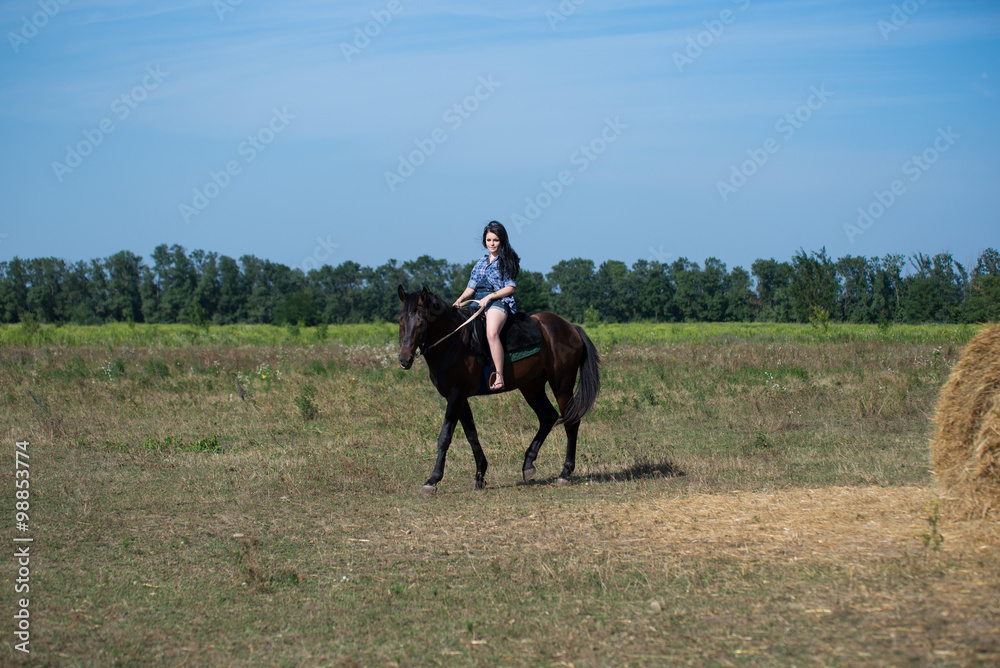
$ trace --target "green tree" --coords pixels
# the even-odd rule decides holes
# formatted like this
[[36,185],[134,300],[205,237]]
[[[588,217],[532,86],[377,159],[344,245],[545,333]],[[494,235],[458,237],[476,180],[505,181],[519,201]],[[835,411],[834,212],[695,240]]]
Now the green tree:
[[242,260],[247,278],[252,280],[248,301],[249,316],[254,322],[273,323],[279,316],[283,318],[288,314],[279,310],[285,296],[304,290],[307,284],[301,269],[292,270],[287,265],[245,256]]
[[19,322],[21,314],[27,312],[27,272],[25,262],[15,256],[11,261],[0,263],[0,319],[5,323],[14,323]]
[[903,288],[903,280],[902,273],[905,266],[905,256],[888,254],[873,261],[874,271],[872,282],[872,315],[876,322],[883,323],[891,323],[902,319],[901,295]]
[[725,263],[715,257],[710,257],[705,260],[704,267],[698,279],[702,299],[703,311],[697,316],[700,321],[717,322],[725,320],[728,309],[727,296],[727,290],[728,272]]
[[284,295],[275,309],[273,319],[274,324],[302,324],[306,326],[312,326],[316,324],[318,311],[311,292],[306,289],[301,289],[289,294]]
[[552,297],[551,301],[554,312],[573,322],[582,322],[586,309],[593,305],[595,297],[593,288],[594,266],[593,260],[575,259],[561,261],[555,265],[546,277],[552,288]]
[[225,324],[248,321],[246,282],[238,261],[228,256],[222,255],[218,260],[219,283],[218,304],[218,324]]
[[[455,264],[449,265],[452,269],[451,279],[447,287],[447,297],[441,295],[451,301],[457,298],[464,291],[468,284],[475,262],[470,262],[465,264]],[[521,284],[524,279],[523,269],[516,280],[518,284],[518,292],[523,287]]]
[[906,321],[913,323],[935,322],[942,323],[951,323],[959,321],[962,311],[962,300],[968,278],[967,273],[963,266],[954,260],[950,253],[941,253],[933,257],[918,252],[909,259],[914,271],[905,280],[905,293],[903,299],[903,310]]
[[1000,320],[1000,254],[994,248],[987,248],[979,257],[968,287],[968,296],[965,303],[964,318],[966,322],[995,322]]
[[818,312],[826,313],[827,317],[835,312],[840,287],[837,278],[836,266],[828,256],[824,247],[818,253],[814,251],[807,255],[801,248],[792,258],[792,277],[790,289],[795,317],[800,322],[807,322]]
[[142,259],[129,251],[121,251],[104,260],[103,264],[108,277],[108,305],[107,318],[112,321],[125,321],[142,322],[142,301],[140,288]]
[[755,309],[757,305],[755,296],[751,287],[751,276],[743,267],[737,266],[732,269],[726,278],[726,309],[725,320],[736,322],[749,322],[753,320]]
[[246,317],[248,322],[255,323],[271,323],[273,311],[277,304],[270,272],[266,271],[266,262],[251,255],[245,255],[240,258],[243,291],[246,296]]
[[63,311],[63,296],[64,282],[67,276],[66,264],[63,260],[52,257],[31,259],[27,263],[27,309],[35,314],[40,322],[52,322],[61,318]]
[[388,262],[367,272],[365,278],[364,311],[371,320],[394,321],[399,313],[401,304],[398,297],[397,290],[399,285],[407,285],[407,275],[404,269],[397,265],[397,260],[391,258]]
[[185,250],[182,246],[174,244],[170,249],[166,265],[166,276],[167,280],[163,290],[160,306],[165,322],[181,322],[185,320],[190,305],[194,297],[194,290],[197,283],[197,277],[194,264],[187,256]]
[[196,282],[188,309],[187,320],[196,324],[203,324],[199,320],[210,320],[216,323],[221,323],[222,319],[219,313],[219,305],[221,294],[221,278],[218,263],[218,253],[196,250],[191,252],[191,260],[193,264]]
[[791,295],[792,266],[786,262],[778,262],[772,258],[767,260],[757,259],[751,266],[751,272],[756,280],[756,292],[759,309],[757,320],[767,322],[790,322],[794,320]]
[[77,324],[86,325],[100,324],[104,320],[103,316],[106,309],[107,293],[107,281],[102,267],[96,260],[93,264],[83,261],[78,261],[69,267],[63,286],[58,317],[60,321],[71,321]]
[[372,317],[364,311],[365,272],[370,270],[363,269],[357,262],[346,261],[335,267],[325,265],[316,270],[309,272],[308,278],[316,293],[320,295],[317,306],[320,310],[319,320],[328,323],[351,323],[362,322]]
[[622,322],[630,320],[633,310],[634,296],[627,266],[623,261],[608,260],[599,267],[593,279],[594,305],[604,322]]
[[160,285],[156,273],[155,268],[144,265],[140,267],[140,290],[142,321],[148,323],[156,323],[161,322],[159,304],[161,293]]
[[148,275],[144,276],[142,292],[143,300],[143,314],[146,322],[172,323],[180,321],[192,298],[196,279],[193,265],[187,257],[182,247],[176,244],[169,248],[164,243],[156,247],[151,255],[153,265]]
[[434,259],[427,255],[422,255],[415,260],[404,262],[402,267],[407,276],[407,280],[404,284],[404,288],[408,291],[417,291],[425,287],[430,291],[447,300],[450,295],[450,287],[453,283],[456,269],[445,260]]
[[675,288],[674,292],[671,313],[673,321],[696,322],[703,319],[707,311],[703,287],[704,281],[698,263],[692,262],[682,257],[671,263],[669,270],[670,279]]
[[634,318],[661,321],[667,321],[670,317],[670,311],[675,291],[669,275],[669,266],[656,261],[638,260],[633,264],[629,279],[632,285],[630,290],[634,296]]
[[550,310],[550,290],[542,272],[531,272],[522,269],[518,278],[516,291],[514,295],[518,310],[522,312]]
[[875,271],[873,265],[863,256],[853,257],[849,255],[838,260],[835,265],[838,278],[841,284],[835,317],[846,322],[859,323],[869,323],[875,320],[873,312]]

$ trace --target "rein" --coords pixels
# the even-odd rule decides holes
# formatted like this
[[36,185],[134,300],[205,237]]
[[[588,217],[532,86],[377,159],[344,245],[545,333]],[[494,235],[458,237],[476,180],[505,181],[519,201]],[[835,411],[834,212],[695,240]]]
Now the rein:
[[[480,305],[478,310],[464,322],[451,332],[440,339],[427,348],[422,347],[415,356],[415,358],[425,354],[427,352],[457,333],[463,328],[477,318],[486,309],[490,302],[485,302]],[[468,300],[460,304],[460,307],[464,307],[468,304],[475,302],[475,300]]]

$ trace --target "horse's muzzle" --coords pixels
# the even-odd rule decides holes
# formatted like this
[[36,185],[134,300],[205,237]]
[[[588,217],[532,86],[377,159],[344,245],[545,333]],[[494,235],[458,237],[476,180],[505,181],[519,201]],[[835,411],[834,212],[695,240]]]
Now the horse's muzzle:
[[406,370],[410,369],[413,363],[414,359],[414,355],[410,354],[409,355],[405,355],[401,353],[398,357],[399,363],[402,369]]

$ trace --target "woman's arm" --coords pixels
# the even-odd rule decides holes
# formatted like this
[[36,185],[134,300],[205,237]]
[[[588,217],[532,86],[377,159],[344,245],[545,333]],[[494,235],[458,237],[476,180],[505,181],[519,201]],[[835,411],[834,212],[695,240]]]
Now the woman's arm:
[[475,291],[471,288],[467,287],[456,300],[453,305],[457,307],[463,302],[475,294]]
[[515,292],[516,288],[512,285],[509,285],[495,292],[490,294],[487,298],[491,301],[504,298],[511,295]]

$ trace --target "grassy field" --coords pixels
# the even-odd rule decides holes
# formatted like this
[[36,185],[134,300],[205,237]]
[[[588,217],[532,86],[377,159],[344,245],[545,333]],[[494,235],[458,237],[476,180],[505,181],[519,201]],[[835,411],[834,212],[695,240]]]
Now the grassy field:
[[[130,323],[118,323],[99,326],[57,325],[0,325],[0,345],[133,347],[160,347],[217,346],[221,347],[274,346],[300,347],[331,344],[380,346],[396,342],[398,330],[396,323],[380,323],[310,327],[259,325],[194,326],[190,325],[146,325]],[[893,325],[889,326],[832,324],[825,328],[783,323],[678,323],[672,324],[630,323],[586,326],[593,341],[606,346],[627,344],[764,342],[769,343],[826,343],[843,342],[961,344],[969,340],[979,328],[968,325]]]
[[537,425],[519,394],[472,400],[489,467],[485,492],[471,491],[473,459],[459,427],[439,491],[428,497],[417,494],[432,467],[445,402],[434,392],[422,361],[406,373],[396,366],[395,326],[374,325],[316,328],[144,326],[0,328],[0,408],[7,424],[0,498],[13,517],[15,441],[27,441],[30,458],[31,656],[13,650],[16,561],[0,561],[7,639],[0,660],[46,665],[665,665],[995,665],[1000,659],[1000,529],[995,521],[960,521],[938,497],[928,467],[929,418],[939,389],[975,328],[734,325],[606,325],[587,328],[603,356],[601,399],[582,425],[574,486],[549,485],[561,468],[565,438],[557,427],[537,460],[540,481],[520,484],[521,457]]

